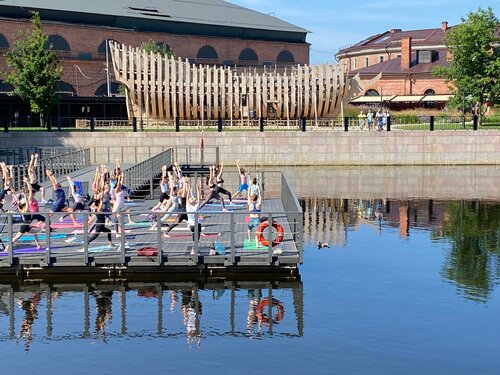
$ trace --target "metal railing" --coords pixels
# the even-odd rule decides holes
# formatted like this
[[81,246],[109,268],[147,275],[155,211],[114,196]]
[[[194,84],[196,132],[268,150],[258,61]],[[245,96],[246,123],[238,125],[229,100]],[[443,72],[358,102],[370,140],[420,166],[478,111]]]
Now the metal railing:
[[38,158],[39,160],[48,158],[68,153],[69,151],[76,150],[76,148],[66,147],[8,147],[0,150],[0,160],[8,165],[16,165],[20,164],[29,163],[32,154],[38,154]]
[[[38,167],[34,170],[39,183],[42,183],[48,180],[48,179],[45,173],[46,169],[51,169],[55,175],[66,175],[91,165],[90,158],[90,149],[78,149],[64,152],[59,153],[54,156],[41,159],[38,160]],[[23,184],[23,177],[28,176],[28,170],[29,162],[22,164],[13,166],[12,171],[12,177],[15,190],[22,188]]]
[[149,195],[150,200],[152,198],[155,185],[155,181],[161,173],[161,167],[164,165],[171,166],[173,162],[173,149],[168,149],[148,159],[123,170],[124,176],[123,184],[129,188],[135,195]]
[[[223,267],[242,266],[276,266],[285,265],[296,266],[303,262],[303,213],[286,177],[275,178],[277,172],[271,172],[271,176],[264,179],[276,181],[268,185],[271,190],[277,189],[282,192],[281,203],[285,209],[263,209],[260,215],[262,220],[279,224],[283,229],[283,239],[276,244],[271,240],[266,244],[258,240],[255,228],[248,234],[248,207],[246,202],[227,206],[230,211],[224,212],[216,205],[208,205],[204,210],[192,213],[196,222],[203,217],[202,232],[195,226],[193,239],[189,230],[184,230],[182,235],[177,234],[176,229],[170,232],[171,238],[162,237],[162,217],[165,213],[156,213],[156,217],[151,217],[152,212],[129,205],[129,210],[114,214],[102,213],[115,216],[117,224],[124,229],[124,234],[117,240],[118,248],[103,247],[104,235],[89,246],[89,212],[85,211],[76,214],[80,224],[76,229],[70,219],[63,220],[65,213],[42,213],[46,228],[55,227],[57,231],[48,236],[39,232],[42,249],[35,249],[32,244],[23,246],[18,244],[13,248],[13,235],[19,231],[23,223],[18,220],[19,214],[14,212],[2,212],[0,216],[0,233],[3,245],[9,245],[9,250],[0,257],[0,267],[26,266],[49,267],[61,265],[79,267],[106,265],[113,267],[158,266],[176,265],[189,267],[214,265]],[[134,188],[134,178],[126,179],[142,171],[141,182],[153,166],[153,161],[140,165],[133,171],[125,172],[126,184]],[[262,235],[269,240],[277,237],[272,224],[262,229]],[[146,257],[134,251],[144,247],[156,249],[156,253]],[[209,248],[217,243],[224,249],[217,254],[209,254]],[[168,150],[154,162],[158,165],[168,162]],[[66,240],[75,235],[75,241],[68,244]],[[266,196],[274,196],[274,191],[266,191]],[[176,211],[174,215],[186,214],[186,211]],[[152,231],[149,227],[155,222],[157,227]],[[129,213],[134,222],[129,224]]]
[[[158,120],[138,117],[130,119],[122,118],[99,118],[93,117],[77,118],[63,117],[50,119],[51,130],[109,131],[199,131],[203,130],[212,131],[230,131],[234,130],[263,131],[295,131],[318,130],[349,131],[361,130],[360,121],[357,116],[349,117],[338,117],[321,118],[263,119],[248,117],[249,118],[190,120],[180,119]],[[474,116],[447,116],[441,115],[437,116],[421,115],[391,115],[389,127],[386,121],[383,125],[383,130],[403,131],[428,130],[471,130],[500,129],[500,116],[484,116],[482,126],[475,125]],[[19,129],[23,130],[27,128],[35,130],[44,130],[38,124],[34,124],[32,119],[27,125],[24,118],[18,118],[13,122],[7,122],[4,127],[4,132]],[[377,128],[377,119],[373,119],[373,128]],[[368,125],[365,119],[364,131],[368,129]]]

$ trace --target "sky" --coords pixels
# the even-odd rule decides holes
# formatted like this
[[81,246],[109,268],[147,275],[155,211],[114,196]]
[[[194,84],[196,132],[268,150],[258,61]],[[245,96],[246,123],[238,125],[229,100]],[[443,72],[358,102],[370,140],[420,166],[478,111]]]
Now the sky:
[[341,0],[226,0],[232,3],[263,13],[271,15],[306,29],[310,32],[307,37],[307,42],[311,44],[310,64],[318,64],[330,62],[334,62],[334,54],[340,49],[356,43],[370,36],[392,29],[412,30],[441,27],[441,21],[447,21],[450,26],[460,23],[461,17],[466,17],[469,12],[476,11],[479,7],[484,8],[491,7],[498,19],[500,16],[500,0],[398,0],[394,1],[386,0],[353,0],[349,1]]

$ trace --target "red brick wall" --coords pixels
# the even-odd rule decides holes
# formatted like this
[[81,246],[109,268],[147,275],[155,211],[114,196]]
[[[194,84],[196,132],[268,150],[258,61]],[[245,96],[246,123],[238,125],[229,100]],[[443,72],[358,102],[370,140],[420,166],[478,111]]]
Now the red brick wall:
[[[156,42],[166,42],[178,56],[188,58],[195,58],[200,48],[208,44],[216,50],[220,61],[225,60],[232,60],[237,63],[240,52],[246,48],[252,48],[256,53],[261,65],[265,60],[275,63],[278,55],[282,50],[287,50],[293,54],[296,63],[309,64],[309,45],[296,43],[262,41],[212,37],[177,35],[159,33],[103,28],[92,26],[45,23],[43,27],[44,32],[49,35],[55,34],[63,37],[68,43],[71,49],[70,53],[63,53],[61,58],[64,71],[63,80],[72,85],[76,90],[78,85],[78,95],[93,96],[96,90],[101,84],[107,82],[104,69],[105,55],[96,53],[102,41],[108,39],[114,39],[122,43],[136,47],[150,38]],[[0,31],[12,47],[14,40],[18,37],[17,32],[30,27],[30,21],[22,21],[0,20]],[[78,53],[92,53],[92,61],[78,60]],[[0,55],[0,71],[6,71],[5,58]],[[84,74],[93,79],[88,79],[78,72],[74,72],[77,64]]]
[[410,79],[401,77],[397,77],[389,78],[385,77],[376,82],[373,86],[364,87],[363,95],[368,89],[374,89],[385,95],[423,95],[427,89],[433,89],[436,94],[449,94],[450,90],[443,79],[425,75],[426,76],[414,77]]

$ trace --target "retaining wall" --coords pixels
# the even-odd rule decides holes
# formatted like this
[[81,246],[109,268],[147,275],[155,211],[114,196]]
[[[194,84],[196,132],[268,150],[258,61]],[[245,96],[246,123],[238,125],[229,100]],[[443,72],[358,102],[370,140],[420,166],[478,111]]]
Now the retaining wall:
[[[239,158],[244,165],[258,166],[281,165],[285,166],[312,165],[323,166],[338,165],[500,165],[500,130],[486,131],[459,131],[359,132],[312,131],[304,132],[250,132],[232,131],[203,133],[204,146],[220,146],[220,156],[223,161],[231,162]],[[10,132],[0,134],[0,147],[21,147],[25,146],[54,147],[66,146],[95,148],[94,162],[106,162],[107,152],[105,147],[127,146],[128,151],[140,148],[142,153],[151,148],[160,150],[166,147],[185,146],[199,147],[201,136],[199,132],[141,132],[135,133],[111,132]]]

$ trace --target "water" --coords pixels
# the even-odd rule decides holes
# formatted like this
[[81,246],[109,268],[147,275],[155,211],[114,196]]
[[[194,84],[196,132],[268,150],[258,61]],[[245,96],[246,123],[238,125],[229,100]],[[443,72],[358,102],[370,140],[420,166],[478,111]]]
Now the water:
[[[301,192],[305,229],[305,258],[298,280],[253,276],[251,280],[200,279],[196,280],[38,280],[1,283],[0,324],[0,354],[2,358],[2,374],[45,374],[64,368],[74,374],[88,374],[185,373],[248,374],[252,373],[323,374],[498,374],[500,370],[499,312],[500,199],[471,199],[468,192],[446,191],[452,199],[419,196],[414,191],[393,199],[394,192],[377,193],[355,192],[320,194],[311,190],[311,195]],[[271,295],[275,302],[272,321],[268,321],[268,307],[258,303]],[[318,242],[328,243],[329,247],[318,249]],[[470,188],[470,181],[461,181]]]

